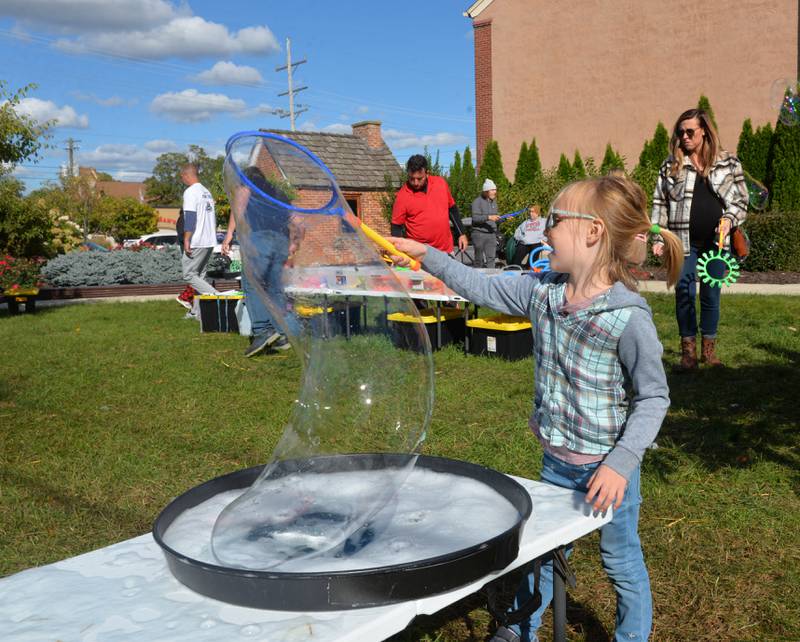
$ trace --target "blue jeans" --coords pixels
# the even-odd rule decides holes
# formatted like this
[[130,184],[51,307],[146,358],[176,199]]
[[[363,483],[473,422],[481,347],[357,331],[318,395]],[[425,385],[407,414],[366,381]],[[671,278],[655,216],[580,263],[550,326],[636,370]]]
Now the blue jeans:
[[[245,297],[245,302],[251,322],[252,334],[256,336],[264,334],[270,335],[277,330],[275,319],[265,304],[264,297],[268,299],[276,311],[281,314],[289,332],[296,330],[296,323],[293,317],[287,310],[287,303],[282,284],[283,267],[288,257],[288,236],[279,232],[265,231],[251,232],[251,237],[246,241],[242,239],[242,287]],[[252,282],[248,274],[257,282]]]
[[[682,271],[675,288],[676,298],[676,315],[679,331],[681,337],[695,337],[697,333],[697,319],[695,303],[697,274],[696,269],[697,259],[706,251],[713,248],[699,249],[692,246],[689,255],[685,256]],[[720,313],[720,304],[721,288],[711,286],[701,281],[700,286],[700,329],[702,336],[710,338],[716,337]],[[725,272],[725,264],[721,261],[716,260],[708,262],[707,267],[709,275],[715,278],[722,278]]]
[[[631,475],[620,509],[614,510],[612,521],[600,528],[600,549],[603,566],[611,581],[617,596],[616,625],[615,640],[619,642],[635,640],[646,641],[650,633],[652,621],[652,601],[649,577],[645,564],[638,532],[639,507],[641,502],[640,485],[640,468]],[[563,462],[545,453],[541,481],[561,487],[586,492],[588,480],[600,464],[575,465]],[[551,560],[542,563],[539,586],[542,597],[541,605],[528,620],[510,627],[520,636],[523,642],[537,642],[536,632],[541,625],[543,613],[553,598],[553,565]],[[533,573],[522,582],[517,594],[515,608],[533,596]],[[567,555],[571,553],[570,546]]]

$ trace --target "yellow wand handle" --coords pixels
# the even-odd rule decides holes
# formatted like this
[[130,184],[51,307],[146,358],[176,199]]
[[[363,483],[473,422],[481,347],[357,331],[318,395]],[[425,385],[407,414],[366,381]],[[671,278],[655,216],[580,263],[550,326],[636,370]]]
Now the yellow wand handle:
[[719,239],[718,246],[720,250],[723,248],[724,238],[724,234],[723,225],[724,218],[721,218],[719,222]]
[[400,251],[390,242],[363,222],[359,221],[360,226],[365,235],[378,245],[380,247],[391,254],[405,258],[410,262],[410,268],[415,271],[420,270],[420,262]]

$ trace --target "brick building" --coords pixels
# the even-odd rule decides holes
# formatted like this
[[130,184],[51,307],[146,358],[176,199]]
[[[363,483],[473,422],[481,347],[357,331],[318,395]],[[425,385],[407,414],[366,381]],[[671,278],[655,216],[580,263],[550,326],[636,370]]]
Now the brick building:
[[[310,132],[274,130],[261,130],[286,137],[304,146],[321,159],[334,175],[338,185],[354,214],[371,227],[383,233],[389,233],[390,227],[383,213],[381,202],[386,195],[386,175],[390,176],[395,182],[402,174],[402,169],[382,138],[380,121],[362,121],[352,125],[352,134],[336,134],[321,132]],[[316,202],[318,195],[308,191],[300,190],[299,198],[304,207],[325,204]]]
[[[342,194],[353,213],[365,223],[382,234],[388,234],[390,230],[389,222],[383,212],[382,200],[386,197],[386,180],[388,175],[395,184],[402,174],[402,169],[381,136],[381,123],[377,121],[363,121],[352,125],[352,134],[271,130],[261,130],[281,135],[305,147],[319,158],[332,173]],[[339,217],[308,217],[308,223],[298,254],[301,264],[351,264],[375,260],[371,248],[363,257],[352,254],[358,249],[348,239],[350,227],[342,225]],[[326,205],[331,196],[329,181],[319,170],[311,169],[283,147],[261,146],[256,163],[266,176],[280,176],[278,165],[289,174],[297,189],[292,201],[294,205],[306,209],[313,209]]]
[[534,0],[477,0],[464,13],[473,23],[475,55],[476,133],[478,160],[490,138],[499,141],[507,176],[513,176],[521,143],[535,137],[544,167],[555,166],[562,151],[571,159],[575,150],[601,160],[607,142],[624,155],[630,169],[636,162],[645,140],[651,137],[659,120],[670,130],[680,112],[696,105],[701,93],[709,97],[725,148],[735,150],[744,119],[751,118],[754,126],[776,121],[777,112],[769,98],[774,80],[799,78],[799,0],[707,0],[701,3],[694,0],[630,0],[557,3]]

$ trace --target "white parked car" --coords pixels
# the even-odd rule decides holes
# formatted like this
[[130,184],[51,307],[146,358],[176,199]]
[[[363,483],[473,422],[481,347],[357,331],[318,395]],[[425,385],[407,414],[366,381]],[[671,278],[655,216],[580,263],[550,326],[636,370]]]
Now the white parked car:
[[[143,235],[135,239],[127,239],[123,241],[123,248],[130,248],[145,243],[153,244],[158,250],[168,245],[180,245],[176,230],[162,230],[149,234]],[[217,243],[214,247],[213,254],[222,254],[221,244],[225,236],[225,232],[217,231],[216,236]],[[238,242],[234,239],[231,249],[231,260],[239,260],[239,247]]]

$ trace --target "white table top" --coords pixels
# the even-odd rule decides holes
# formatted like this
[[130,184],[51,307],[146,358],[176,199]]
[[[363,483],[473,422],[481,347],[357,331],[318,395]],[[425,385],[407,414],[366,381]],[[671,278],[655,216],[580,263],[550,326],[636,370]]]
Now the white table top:
[[493,579],[537,557],[588,534],[610,520],[612,514],[593,515],[582,494],[522,478],[515,478],[531,493],[534,511],[524,528],[518,558],[504,570],[447,593],[384,607],[333,612],[303,613],[260,610],[229,605],[194,593],[172,577],[161,551],[150,533],[46,566],[31,569],[0,579],[0,638],[8,642],[184,642],[248,640],[283,642],[304,640],[350,642],[382,640],[403,630],[419,614],[431,614],[475,592]]

